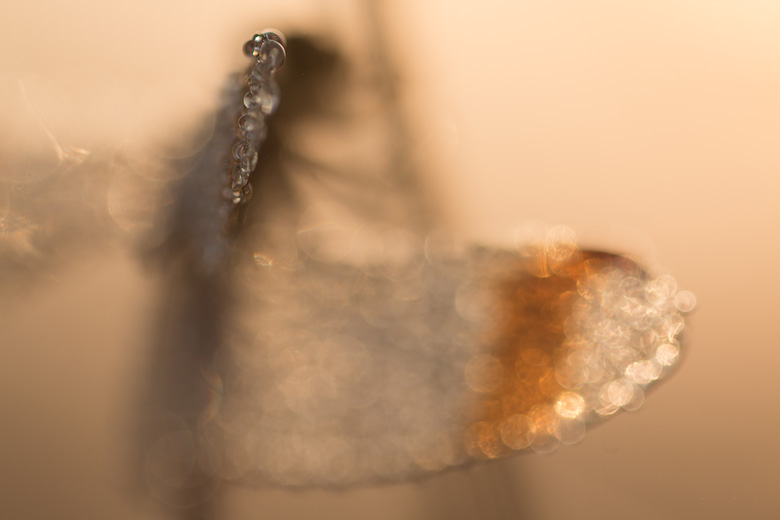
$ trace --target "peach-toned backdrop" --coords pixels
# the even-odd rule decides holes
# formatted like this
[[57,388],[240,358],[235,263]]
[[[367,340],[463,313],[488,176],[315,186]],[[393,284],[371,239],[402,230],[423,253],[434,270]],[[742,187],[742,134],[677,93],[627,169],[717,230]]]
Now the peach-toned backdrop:
[[[572,226],[586,245],[632,252],[669,271],[699,299],[689,320],[687,356],[679,372],[652,394],[640,412],[625,413],[589,434],[582,443],[544,456],[532,454],[414,484],[336,493],[236,489],[225,493],[223,518],[590,518],[780,518],[780,410],[778,309],[780,245],[780,4],[770,1],[552,1],[414,2],[404,0],[383,5],[384,20],[403,79],[404,101],[419,147],[413,151],[427,168],[426,187],[436,194],[442,222],[480,242],[509,243],[516,228],[531,219]],[[9,518],[137,518],[122,496],[123,412],[135,359],[155,292],[131,258],[108,254],[100,258],[78,258],[0,318],[0,511]],[[6,82],[22,78],[40,85],[48,122],[63,140],[96,151],[128,138],[126,121],[138,115],[134,105],[152,85],[184,82],[192,91],[151,106],[160,121],[186,121],[194,106],[207,109],[227,73],[244,65],[236,48],[261,25],[329,34],[357,47],[367,37],[354,2],[137,2],[6,2],[0,8],[0,74]],[[17,130],[0,125],[3,140]],[[0,109],[13,113],[7,98]]]

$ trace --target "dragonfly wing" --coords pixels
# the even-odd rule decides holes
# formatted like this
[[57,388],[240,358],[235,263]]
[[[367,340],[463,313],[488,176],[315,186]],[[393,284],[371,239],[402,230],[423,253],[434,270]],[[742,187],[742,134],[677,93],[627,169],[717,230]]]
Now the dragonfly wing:
[[564,258],[553,245],[524,254],[477,248],[447,259],[420,251],[403,264],[351,264],[316,260],[302,252],[294,262],[276,263],[270,254],[247,256],[231,330],[218,354],[218,372],[224,376],[224,394],[211,426],[225,442],[227,457],[222,461],[224,477],[295,486],[337,486],[410,479],[477,460],[499,458],[527,449],[544,452],[581,440],[587,426],[623,410],[641,407],[646,388],[665,376],[678,359],[683,322],[676,286],[670,276],[651,279],[630,258],[568,248]]

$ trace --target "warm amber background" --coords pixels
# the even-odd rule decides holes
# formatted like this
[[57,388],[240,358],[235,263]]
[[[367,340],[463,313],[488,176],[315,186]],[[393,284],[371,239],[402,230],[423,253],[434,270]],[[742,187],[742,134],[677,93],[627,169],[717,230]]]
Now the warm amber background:
[[[652,395],[640,412],[621,416],[590,433],[582,443],[547,456],[529,455],[411,485],[339,493],[233,490],[226,495],[224,518],[513,518],[780,518],[780,411],[778,306],[780,250],[780,4],[772,0],[546,1],[417,2],[401,0],[384,8],[396,59],[401,62],[417,136],[444,218],[476,239],[507,243],[517,225],[532,218],[573,226],[587,245],[631,251],[669,269],[700,302],[688,326],[689,351],[681,371]],[[118,255],[66,265],[51,288],[19,301],[18,309],[0,320],[0,511],[10,518],[137,518],[121,499],[122,408],[153,293],[131,261]],[[191,2],[126,2],[122,5],[90,0],[0,5],[0,74],[42,78],[70,100],[53,104],[48,118],[77,145],[96,150],[122,138],[127,102],[159,82],[186,80],[210,100],[227,72],[243,65],[235,49],[259,26],[329,30],[358,45],[361,40],[360,17],[349,2],[225,2],[202,5]],[[171,98],[169,118],[187,113]]]

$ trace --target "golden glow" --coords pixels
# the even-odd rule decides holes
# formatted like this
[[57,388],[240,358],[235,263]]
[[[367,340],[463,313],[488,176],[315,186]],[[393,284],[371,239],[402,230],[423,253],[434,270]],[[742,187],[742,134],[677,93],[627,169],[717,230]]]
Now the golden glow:
[[[497,274],[492,286],[496,302],[489,307],[493,312],[487,334],[493,357],[481,354],[468,362],[466,376],[478,403],[470,417],[473,422],[466,430],[466,451],[477,458],[496,458],[527,447],[543,452],[551,451],[560,443],[570,444],[581,439],[585,432],[585,424],[624,409],[637,409],[644,400],[644,387],[659,379],[677,359],[676,347],[658,342],[674,341],[685,325],[678,308],[691,308],[692,295],[679,296],[675,279],[667,275],[651,278],[629,259],[611,254],[576,250],[569,246],[567,232],[559,230],[546,241],[534,244],[501,274]],[[475,378],[474,374],[503,374],[503,378],[489,377]],[[561,236],[568,241],[562,246],[549,245]],[[488,365],[486,359],[497,360],[503,370],[493,364]]]

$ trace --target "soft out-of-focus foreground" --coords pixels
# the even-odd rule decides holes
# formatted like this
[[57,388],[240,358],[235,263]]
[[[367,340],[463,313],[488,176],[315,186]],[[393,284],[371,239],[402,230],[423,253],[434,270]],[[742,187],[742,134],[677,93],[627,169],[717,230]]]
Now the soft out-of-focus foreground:
[[[434,227],[471,242],[507,247],[535,235],[545,222],[574,228],[579,243],[591,249],[630,253],[653,272],[668,273],[697,296],[696,310],[685,318],[685,358],[673,377],[653,391],[639,411],[623,413],[552,454],[529,453],[412,482],[334,490],[291,490],[265,485],[203,487],[214,498],[199,518],[446,518],[775,518],[780,516],[780,459],[775,443],[780,433],[776,310],[780,283],[771,271],[780,260],[780,157],[775,146],[780,133],[780,7],[770,2],[588,2],[391,3],[298,1],[264,5],[234,1],[202,7],[184,3],[111,5],[77,0],[66,4],[44,2],[0,7],[0,341],[0,503],[4,515],[15,518],[165,518],[153,478],[171,485],[179,476],[149,462],[140,471],[152,493],[136,492],[143,396],[161,388],[149,350],[162,341],[171,307],[188,309],[189,292],[173,292],[156,253],[166,242],[154,229],[181,197],[175,181],[187,173],[188,158],[212,141],[220,122],[213,117],[228,75],[247,67],[240,45],[259,28],[274,26],[340,52],[312,55],[336,73],[290,76],[281,100],[302,99],[295,88],[314,90],[316,102],[286,108],[288,143],[267,143],[299,159],[285,163],[311,172],[310,195],[339,193],[385,224]],[[257,225],[249,228],[271,242],[294,202],[283,180],[268,182],[247,214]],[[298,242],[318,261],[341,255],[339,231],[322,225],[321,205],[312,205],[301,218]],[[242,399],[218,403],[220,380],[213,380],[213,404],[245,422],[255,394],[266,383],[239,379]],[[319,396],[302,395],[305,384],[277,397],[316,417]],[[367,179],[389,195],[379,204],[349,190]],[[285,307],[270,290],[262,296],[280,305],[263,316],[269,329],[286,322]],[[176,461],[188,439],[142,448]],[[356,94],[333,110],[341,75],[350,78]],[[358,348],[336,371],[347,379],[363,352]],[[229,341],[240,366],[243,353],[238,331]],[[382,148],[395,139],[402,143],[400,156]],[[253,263],[264,266],[271,257],[256,249]],[[378,252],[393,259],[405,252],[378,246]],[[288,485],[301,474],[283,463]],[[384,170],[397,171],[403,182],[380,177]],[[316,113],[321,127],[298,124]],[[400,111],[376,109],[390,99]],[[233,283],[247,279],[237,268]]]

